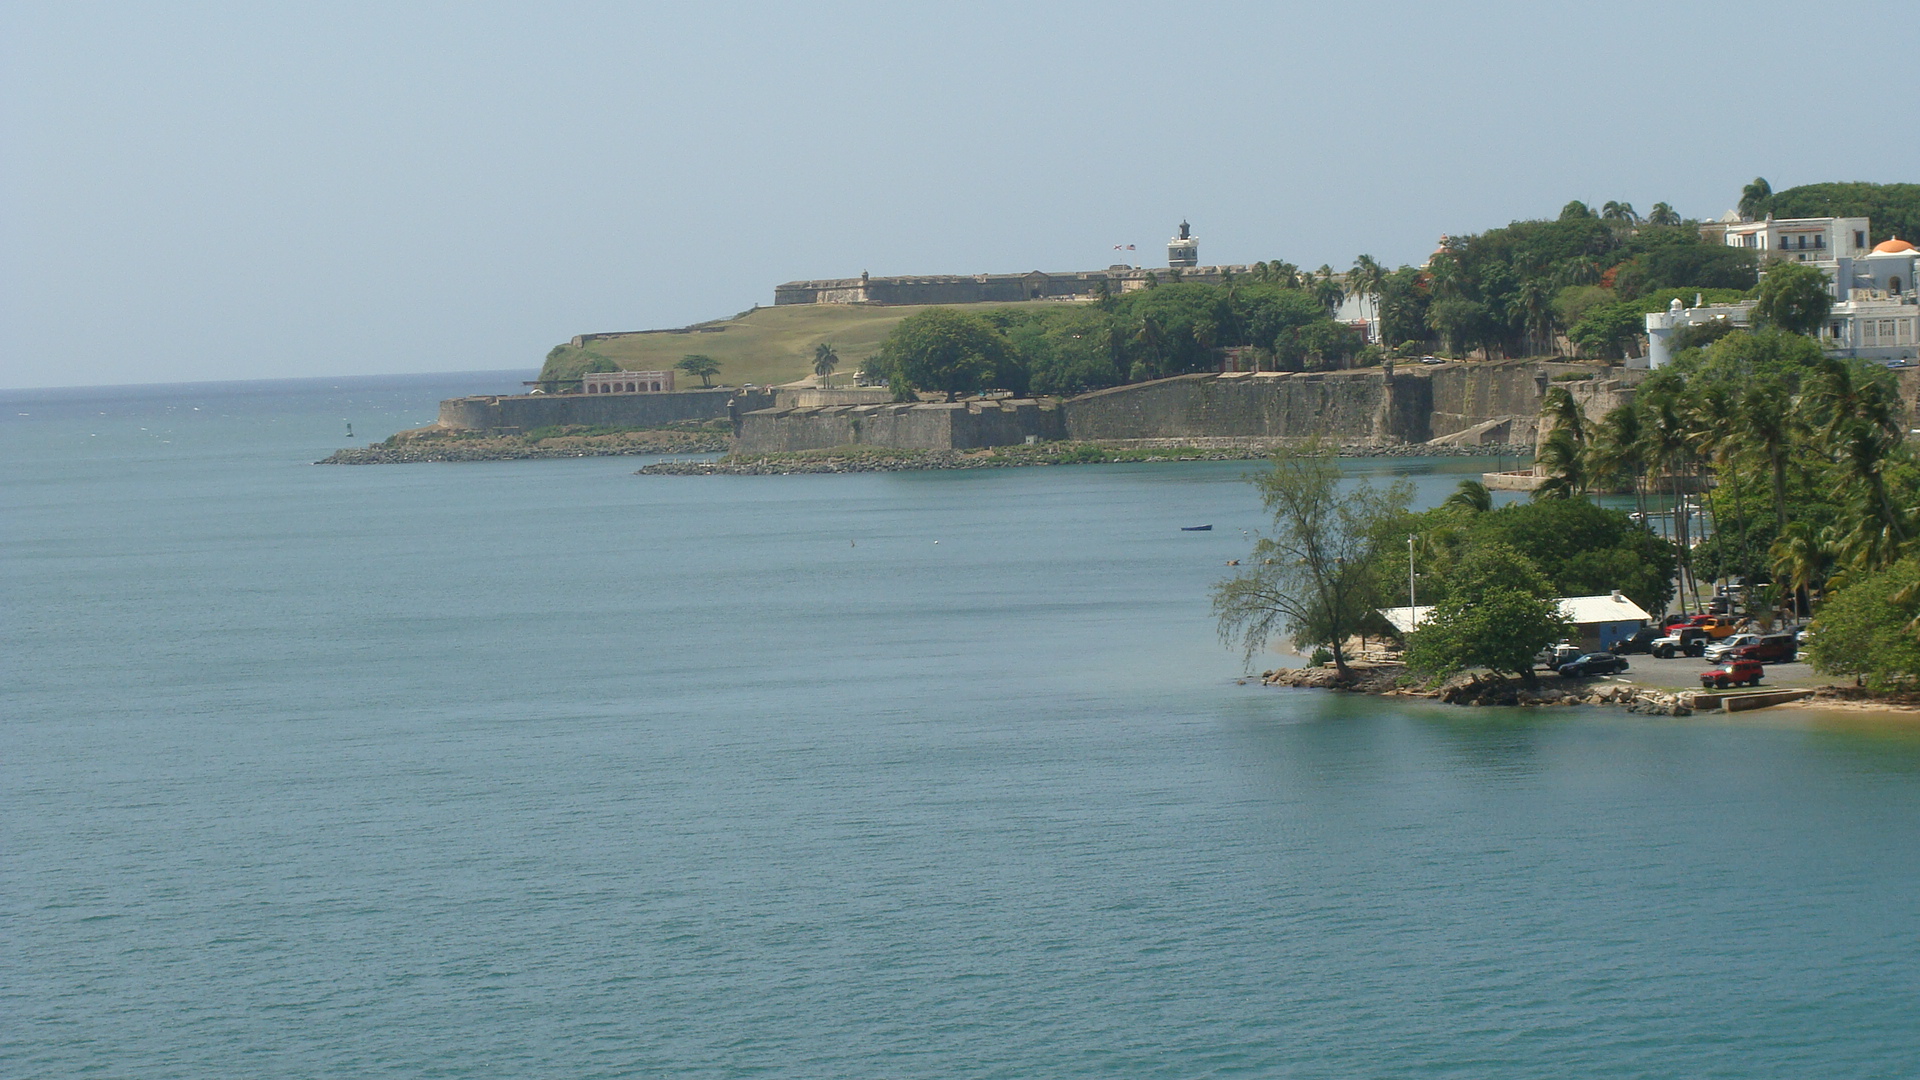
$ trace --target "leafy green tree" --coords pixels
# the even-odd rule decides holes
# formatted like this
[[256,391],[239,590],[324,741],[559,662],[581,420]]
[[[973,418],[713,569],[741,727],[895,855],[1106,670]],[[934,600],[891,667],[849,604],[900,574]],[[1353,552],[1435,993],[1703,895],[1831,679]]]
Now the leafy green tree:
[[1644,329],[1644,315],[1633,303],[1617,302],[1592,308],[1568,330],[1568,338],[1587,355],[1611,359],[1622,358]]
[[1869,243],[1874,244],[1896,237],[1920,243],[1920,183],[1893,183],[1838,182],[1802,185],[1769,195],[1766,208],[1778,217],[1866,217],[1871,219]]
[[677,370],[701,378],[703,388],[711,388],[711,377],[719,372],[721,368],[720,363],[710,356],[702,354],[686,354],[675,366]]
[[1451,572],[1447,595],[1429,611],[1408,639],[1406,661],[1411,670],[1439,677],[1467,668],[1482,667],[1494,672],[1518,674],[1531,686],[1536,680],[1532,661],[1541,649],[1568,634],[1570,628],[1557,603],[1552,585],[1532,561],[1505,544],[1491,543],[1474,548]]
[[[1671,594],[1677,558],[1674,545],[1631,520],[1626,513],[1577,500],[1512,503],[1470,518],[1461,541],[1466,548],[1494,542],[1506,545],[1531,559],[1551,580],[1558,596],[1597,595],[1617,588],[1648,611],[1663,611]],[[1624,557],[1592,553],[1621,552]]]
[[1405,479],[1381,489],[1366,481],[1344,484],[1337,459],[1330,447],[1313,445],[1276,452],[1271,469],[1253,478],[1273,519],[1273,531],[1257,540],[1248,569],[1215,585],[1212,597],[1222,639],[1241,648],[1248,661],[1276,635],[1285,634],[1297,645],[1326,645],[1342,680],[1351,678],[1345,650],[1346,640],[1368,625],[1391,594],[1392,585],[1381,572],[1393,524],[1404,519],[1413,489]]
[[1913,631],[1914,620],[1920,616],[1920,559],[1910,556],[1883,569],[1858,578],[1828,596],[1816,613],[1815,628],[1808,645],[1809,658],[1816,670],[1833,675],[1850,675],[1878,690],[1911,687],[1920,677],[1920,639]]
[[1581,200],[1573,200],[1566,204],[1560,212],[1559,219],[1563,221],[1590,219],[1598,219],[1598,215]]
[[899,396],[918,389],[942,392],[950,402],[957,393],[976,392],[986,387],[1011,359],[1007,338],[990,322],[980,315],[936,306],[916,313],[898,323],[882,346],[886,368]]
[[1427,306],[1430,300],[1429,290],[1419,271],[1410,267],[1402,267],[1383,277],[1378,297],[1378,310],[1383,342],[1416,343],[1416,347],[1427,340],[1430,332],[1427,317]]
[[1433,330],[1441,337],[1449,354],[1464,357],[1486,340],[1490,327],[1490,316],[1486,306],[1476,301],[1464,298],[1436,299],[1428,307],[1428,321]]
[[821,381],[824,386],[838,365],[839,359],[833,345],[826,343],[817,344],[814,353],[814,360],[813,369],[815,374]]
[[1833,302],[1824,272],[1807,264],[1779,262],[1772,265],[1761,281],[1753,314],[1755,319],[1790,333],[1811,334],[1817,331],[1825,321]]

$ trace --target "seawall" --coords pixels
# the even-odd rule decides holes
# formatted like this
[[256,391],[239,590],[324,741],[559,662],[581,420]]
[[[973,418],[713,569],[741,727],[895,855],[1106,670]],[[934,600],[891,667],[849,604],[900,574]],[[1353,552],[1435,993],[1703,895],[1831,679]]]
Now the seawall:
[[738,451],[745,453],[791,452],[860,444],[911,450],[959,450],[1018,444],[1028,440],[1059,440],[1068,436],[1059,403],[1027,399],[936,403],[851,405],[767,410],[743,414],[736,425]]

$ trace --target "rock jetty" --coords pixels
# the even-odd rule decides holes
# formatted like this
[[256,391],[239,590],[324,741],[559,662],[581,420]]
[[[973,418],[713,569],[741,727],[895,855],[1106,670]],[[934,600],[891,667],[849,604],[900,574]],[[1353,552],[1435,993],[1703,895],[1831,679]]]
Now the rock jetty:
[[1352,666],[1353,679],[1344,683],[1331,665],[1266,671],[1261,677],[1264,685],[1335,689],[1386,696],[1422,697],[1457,705],[1485,706],[1609,705],[1648,715],[1685,716],[1693,714],[1689,696],[1622,683],[1585,681],[1564,685],[1541,685],[1530,688],[1519,680],[1478,672],[1461,673],[1430,689],[1412,685],[1403,665]]
[[[902,450],[865,446],[823,450],[731,456],[715,461],[656,462],[638,470],[639,475],[778,475],[995,468],[1055,465],[1260,460],[1271,454],[1270,446],[1196,446],[1177,440],[1139,440],[1121,444],[1061,442],[1006,446],[976,450]],[[1341,457],[1453,457],[1509,455],[1531,457],[1533,447],[1399,445],[1354,445],[1337,448]]]

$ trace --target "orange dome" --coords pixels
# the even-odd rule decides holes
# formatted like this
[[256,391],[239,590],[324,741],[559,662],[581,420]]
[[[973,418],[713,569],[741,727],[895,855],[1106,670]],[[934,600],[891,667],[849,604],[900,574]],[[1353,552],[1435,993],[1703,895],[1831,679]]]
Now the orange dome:
[[1876,245],[1872,250],[1876,253],[1903,253],[1915,251],[1915,245],[1904,240],[1893,238]]

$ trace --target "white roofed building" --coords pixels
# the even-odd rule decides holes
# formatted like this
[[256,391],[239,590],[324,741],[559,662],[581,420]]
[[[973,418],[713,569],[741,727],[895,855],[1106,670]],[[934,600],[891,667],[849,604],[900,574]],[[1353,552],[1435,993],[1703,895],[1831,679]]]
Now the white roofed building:
[[[1652,616],[1618,591],[1607,594],[1558,598],[1561,614],[1573,624],[1581,647],[1590,650],[1605,650],[1627,638],[1652,620]],[[1403,637],[1417,629],[1434,609],[1431,605],[1380,609],[1380,613]]]

